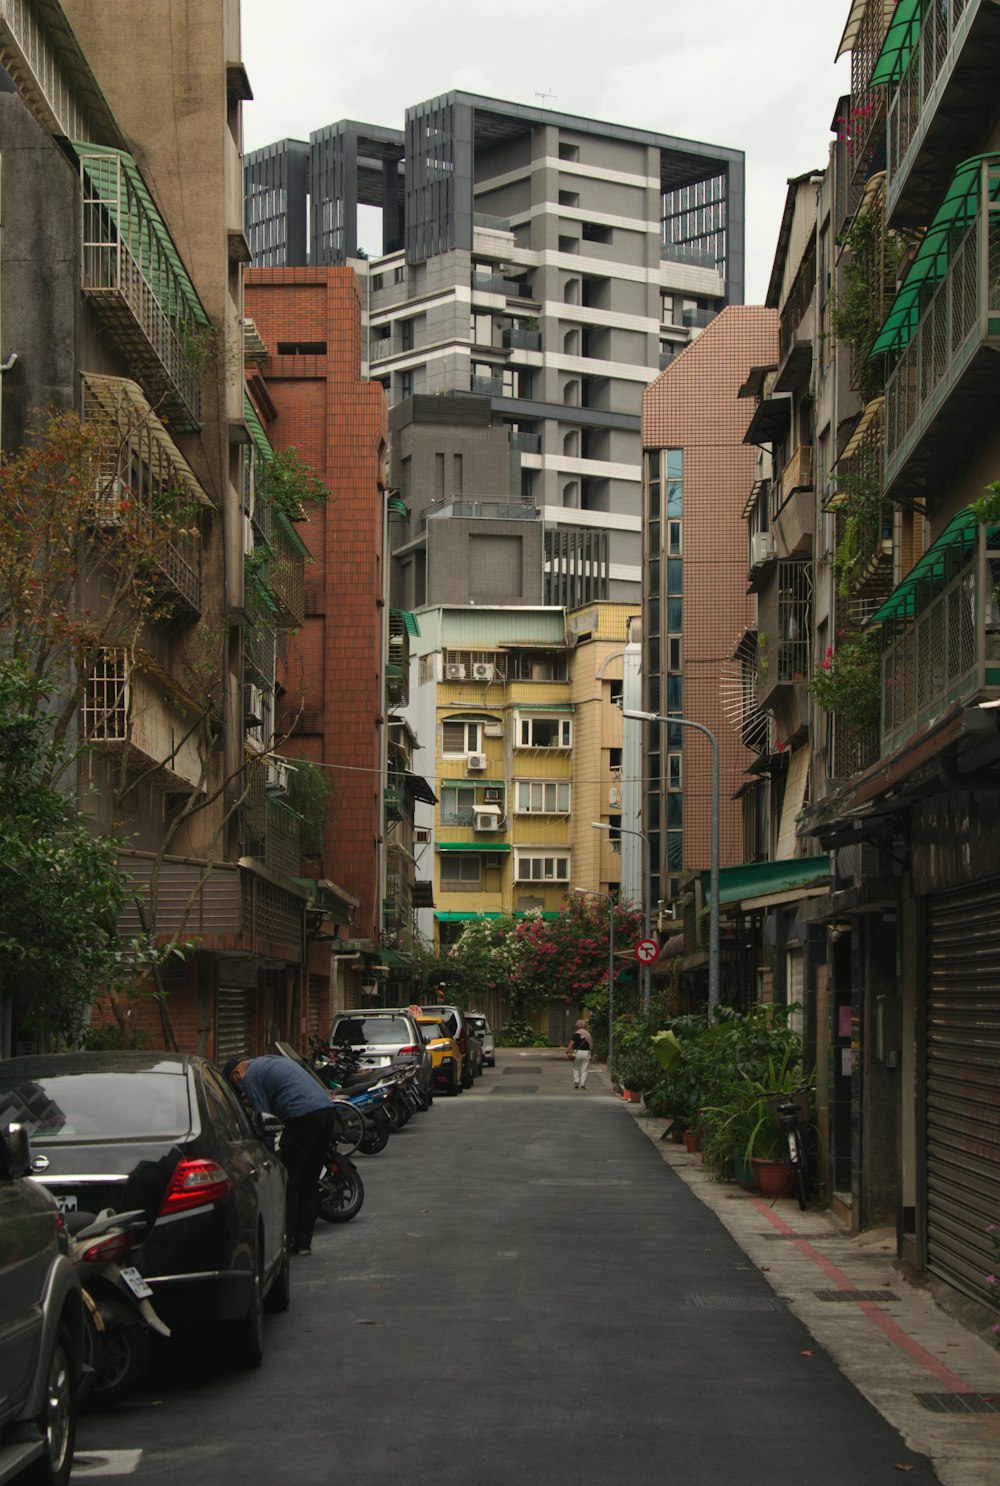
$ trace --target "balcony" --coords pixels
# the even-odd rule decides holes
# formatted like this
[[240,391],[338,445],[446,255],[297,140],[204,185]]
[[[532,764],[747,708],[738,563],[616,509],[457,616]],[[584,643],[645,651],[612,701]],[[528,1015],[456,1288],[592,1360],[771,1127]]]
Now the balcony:
[[537,330],[517,329],[505,329],[502,335],[502,345],[504,349],[541,352],[542,346],[541,332]]
[[488,273],[481,271],[473,271],[471,275],[471,287],[474,293],[486,293],[499,295],[506,298],[530,299],[530,287],[525,282],[509,280],[501,275]]
[[812,579],[811,564],[806,560],[781,559],[768,570],[772,580],[760,588],[758,596],[757,677],[757,702],[763,709],[778,714],[780,709],[785,709],[780,734],[785,741],[791,741],[805,716],[805,685],[811,673],[811,623]]
[[81,167],[82,219],[82,289],[115,346],[122,353],[151,405],[176,429],[196,431],[200,426],[199,341],[211,335],[211,326],[177,252],[130,155],[89,145],[76,145]]
[[282,800],[268,794],[265,787],[265,770],[261,761],[255,758],[247,762],[248,784],[246,797],[241,813],[241,854],[259,863],[271,872],[289,878],[297,876],[300,862],[301,817]]
[[888,112],[888,206],[894,223],[922,227],[930,218],[947,187],[954,161],[972,153],[983,137],[982,121],[992,110],[1000,61],[1000,9],[994,0],[953,0],[947,5],[918,4],[913,0],[900,0],[879,60],[878,77],[897,84]]
[[151,782],[167,793],[187,793],[205,787],[206,761],[199,743],[199,709],[192,700],[186,707],[178,683],[144,652],[116,648],[103,651],[93,668],[82,702],[81,729],[84,741],[97,750],[118,756],[127,752],[130,766],[148,776]]
[[811,369],[815,334],[814,300],[816,281],[815,253],[811,253],[800,269],[780,313],[779,334],[779,362],[772,389],[777,392],[791,391],[807,385]]
[[303,623],[305,612],[304,568],[308,551],[295,530],[294,526],[282,512],[275,510],[271,524],[271,534],[268,540],[269,552],[266,568],[266,587],[275,607],[275,622],[278,628],[298,628]]
[[246,580],[243,607],[248,620],[244,633],[244,657],[246,665],[268,687],[273,685],[275,670],[277,613],[273,603],[263,586],[256,578],[251,577]]
[[798,554],[808,554],[812,548],[814,522],[813,462],[811,445],[800,445],[789,456],[771,487],[771,528],[774,533],[778,554],[789,557]]
[[539,518],[539,509],[531,502],[505,502],[498,500],[478,500],[445,497],[436,501],[426,509],[421,518],[421,525],[424,530],[428,521],[441,517],[458,517],[466,519],[508,520],[535,520]]
[[522,453],[537,454],[541,452],[542,442],[540,433],[512,431],[510,435],[510,446],[512,450]]
[[996,597],[1000,576],[1000,528],[981,526],[968,510],[957,516],[875,615],[872,622],[882,626],[885,643],[882,665],[883,700],[881,750],[884,757],[956,702],[968,704],[985,695],[1000,696],[1000,609]]
[[472,375],[470,379],[470,391],[475,394],[489,396],[499,397],[503,395],[503,378],[499,376],[495,377],[478,375]]
[[385,359],[394,354],[392,335],[382,338],[373,338],[370,343],[370,361],[374,363]]
[[885,398],[885,491],[892,500],[905,502],[932,494],[935,485],[966,463],[993,429],[983,411],[1000,393],[1000,188],[1000,155],[988,155],[965,162],[956,173],[950,191],[924,238],[871,353],[901,352],[887,383]]

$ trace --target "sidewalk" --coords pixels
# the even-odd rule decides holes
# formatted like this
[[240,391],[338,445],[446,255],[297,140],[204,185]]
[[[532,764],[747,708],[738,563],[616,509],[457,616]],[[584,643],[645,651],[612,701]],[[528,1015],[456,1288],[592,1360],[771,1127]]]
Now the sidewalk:
[[[881,1230],[853,1237],[827,1212],[801,1212],[794,1199],[768,1201],[711,1178],[698,1156],[663,1138],[667,1122],[648,1115],[643,1105],[621,1104],[672,1170],[719,1219],[769,1283],[855,1386],[903,1436],[910,1449],[928,1454],[944,1486],[996,1486],[1000,1479],[1000,1352],[942,1309],[928,1292],[913,1285],[895,1263],[895,1235]],[[600,1086],[607,1091],[606,1072],[601,1068]]]

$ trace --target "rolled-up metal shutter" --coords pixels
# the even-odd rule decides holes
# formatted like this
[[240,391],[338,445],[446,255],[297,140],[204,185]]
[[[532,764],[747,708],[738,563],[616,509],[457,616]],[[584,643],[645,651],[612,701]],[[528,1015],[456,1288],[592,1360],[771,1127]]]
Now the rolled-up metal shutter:
[[250,1052],[250,993],[246,988],[218,986],[216,1001],[215,1060],[220,1065],[229,1058]]
[[994,879],[945,896],[930,898],[927,905],[926,1034],[927,1099],[926,1144],[928,1268],[982,1302],[985,1298],[984,1280],[995,1262],[986,1225],[997,1221],[1000,1198],[1000,882]]

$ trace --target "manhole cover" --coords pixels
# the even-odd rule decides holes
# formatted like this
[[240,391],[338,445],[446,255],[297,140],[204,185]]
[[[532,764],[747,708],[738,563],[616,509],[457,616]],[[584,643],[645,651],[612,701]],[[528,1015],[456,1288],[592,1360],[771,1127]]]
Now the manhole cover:
[[494,1094],[502,1092],[512,1092],[518,1094],[536,1094],[538,1091],[538,1086],[529,1084],[512,1084],[506,1085],[495,1085],[492,1091]]
[[993,1413],[1000,1413],[1000,1398],[989,1393],[983,1394],[975,1392],[963,1393],[946,1392],[948,1393],[919,1393],[914,1396],[925,1408],[932,1412],[956,1414],[970,1413],[974,1414]]
[[714,1311],[737,1312],[760,1312],[780,1310],[784,1308],[783,1303],[776,1298],[765,1296],[700,1295],[689,1295],[686,1302],[697,1308]]
[[872,1302],[872,1303],[897,1301],[899,1297],[889,1289],[884,1288],[877,1290],[841,1290],[821,1289],[814,1292],[819,1300],[829,1302]]
[[526,1075],[538,1075],[542,1073],[542,1069],[540,1065],[520,1064],[516,1066],[502,1069],[503,1075],[517,1077]]

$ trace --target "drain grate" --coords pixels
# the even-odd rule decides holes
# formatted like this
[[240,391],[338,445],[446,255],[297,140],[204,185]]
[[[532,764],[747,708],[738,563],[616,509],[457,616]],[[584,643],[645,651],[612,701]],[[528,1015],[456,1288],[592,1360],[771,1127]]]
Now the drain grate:
[[987,1393],[970,1392],[966,1393],[946,1392],[948,1393],[918,1393],[914,1396],[927,1409],[932,1412],[954,1414],[971,1414],[1000,1413],[1000,1397]]
[[686,1302],[696,1308],[715,1311],[734,1312],[757,1312],[784,1310],[783,1302],[774,1297],[759,1296],[705,1295],[692,1294],[686,1297]]
[[882,1288],[877,1290],[842,1290],[822,1289],[813,1291],[817,1298],[823,1301],[832,1302],[869,1302],[873,1303],[898,1301],[899,1297],[889,1289]]

